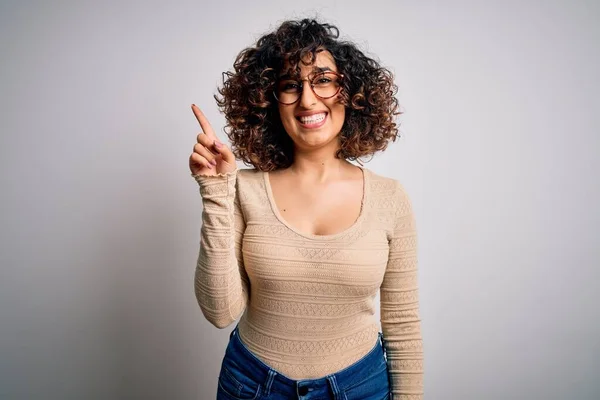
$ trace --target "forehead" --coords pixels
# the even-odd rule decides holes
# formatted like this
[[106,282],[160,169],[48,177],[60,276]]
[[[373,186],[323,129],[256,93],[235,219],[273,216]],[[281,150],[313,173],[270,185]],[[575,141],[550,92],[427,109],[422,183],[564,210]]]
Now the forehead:
[[[337,67],[333,57],[329,51],[323,49],[316,51],[314,60],[311,64],[311,58],[309,53],[302,61],[298,63],[297,67],[299,70],[301,77],[305,77],[311,73],[326,69],[337,72]],[[291,70],[288,62],[286,61],[280,75],[287,75],[289,74],[296,75],[295,71]]]

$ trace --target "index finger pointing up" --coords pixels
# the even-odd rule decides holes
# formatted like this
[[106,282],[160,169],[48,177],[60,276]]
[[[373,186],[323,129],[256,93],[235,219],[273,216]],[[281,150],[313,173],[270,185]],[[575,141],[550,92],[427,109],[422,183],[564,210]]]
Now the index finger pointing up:
[[199,123],[202,130],[206,135],[212,139],[216,139],[216,136],[210,124],[207,119],[199,108],[194,104],[192,104],[192,110],[195,116]]

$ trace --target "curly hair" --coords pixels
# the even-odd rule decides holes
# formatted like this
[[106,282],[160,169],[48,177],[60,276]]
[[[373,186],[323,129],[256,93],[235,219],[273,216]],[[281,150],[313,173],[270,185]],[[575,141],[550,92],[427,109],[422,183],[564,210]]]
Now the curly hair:
[[299,72],[299,63],[314,62],[317,52],[324,49],[330,52],[340,73],[344,75],[339,99],[345,107],[345,119],[340,135],[341,146],[334,157],[358,161],[362,158],[386,149],[390,139],[394,142],[399,134],[395,118],[402,113],[398,110],[398,102],[395,96],[398,89],[394,83],[392,73],[373,59],[365,55],[354,43],[339,40],[339,31],[337,27],[310,19],[304,19],[297,21],[285,21],[273,32],[262,36],[254,46],[242,50],[234,62],[234,72],[223,72],[223,86],[217,90],[221,96],[215,95],[218,105],[226,119],[225,132],[231,142],[233,154],[247,165],[252,165],[257,169],[265,171],[289,167],[293,162],[294,144],[285,131],[279,115],[278,104],[273,93],[279,74],[285,66]]

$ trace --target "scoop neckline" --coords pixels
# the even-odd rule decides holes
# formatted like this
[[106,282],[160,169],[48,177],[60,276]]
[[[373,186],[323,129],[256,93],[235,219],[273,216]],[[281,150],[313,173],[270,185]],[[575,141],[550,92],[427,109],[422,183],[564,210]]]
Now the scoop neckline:
[[365,217],[370,188],[369,182],[370,182],[369,170],[361,166],[357,166],[362,171],[363,179],[363,193],[361,201],[361,206],[359,214],[357,218],[352,225],[341,231],[333,234],[323,235],[318,235],[301,231],[286,221],[280,213],[275,201],[269,177],[269,171],[263,171],[263,179],[269,204],[272,212],[279,222],[298,235],[302,237],[314,240],[330,240],[335,239],[349,233],[361,225]]

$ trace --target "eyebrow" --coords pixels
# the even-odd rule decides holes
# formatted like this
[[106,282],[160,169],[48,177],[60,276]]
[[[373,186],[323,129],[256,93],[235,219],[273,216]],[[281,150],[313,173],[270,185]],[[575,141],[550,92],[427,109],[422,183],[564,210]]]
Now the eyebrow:
[[[314,66],[312,70],[312,73],[321,73],[329,71],[334,71],[329,67],[318,67]],[[288,79],[292,78],[292,75],[289,73],[285,73],[287,74],[280,75],[279,78],[282,79]]]

